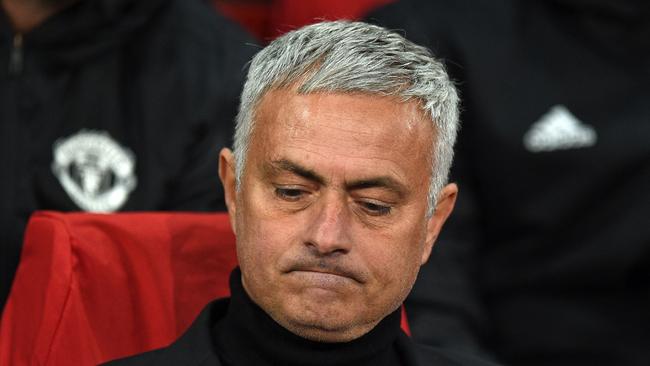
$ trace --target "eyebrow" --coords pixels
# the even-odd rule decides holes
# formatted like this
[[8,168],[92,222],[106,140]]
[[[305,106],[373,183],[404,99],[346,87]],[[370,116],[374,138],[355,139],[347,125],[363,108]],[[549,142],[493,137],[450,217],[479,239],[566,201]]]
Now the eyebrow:
[[405,196],[406,190],[404,186],[393,178],[385,176],[373,178],[367,179],[363,179],[350,182],[345,185],[348,190],[359,190],[364,189],[377,188],[386,189],[395,193],[401,198]]
[[[393,178],[386,176],[377,177],[357,180],[346,183],[346,190],[358,190],[376,188],[381,188],[386,189],[395,193],[401,198],[405,196],[407,189],[399,182]],[[271,162],[270,166],[267,167],[271,174],[277,174],[281,171],[287,171],[314,182],[325,186],[326,180],[323,176],[308,168],[302,166],[296,163],[286,159],[279,159]]]
[[303,167],[298,164],[286,159],[279,159],[271,162],[270,166],[268,167],[272,174],[276,174],[280,171],[288,171],[309,180],[313,181],[322,185],[326,184],[325,183],[325,178],[310,169]]

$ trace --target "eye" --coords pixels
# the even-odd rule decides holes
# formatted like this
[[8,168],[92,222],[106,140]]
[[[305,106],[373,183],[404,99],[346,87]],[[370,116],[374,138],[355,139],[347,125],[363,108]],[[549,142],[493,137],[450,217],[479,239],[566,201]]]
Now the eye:
[[287,188],[277,187],[276,186],[275,191],[276,196],[282,199],[289,201],[296,201],[300,199],[306,192],[300,189],[292,188]]
[[390,206],[386,205],[380,204],[373,202],[362,201],[360,204],[367,213],[374,216],[382,216],[390,214],[392,209]]

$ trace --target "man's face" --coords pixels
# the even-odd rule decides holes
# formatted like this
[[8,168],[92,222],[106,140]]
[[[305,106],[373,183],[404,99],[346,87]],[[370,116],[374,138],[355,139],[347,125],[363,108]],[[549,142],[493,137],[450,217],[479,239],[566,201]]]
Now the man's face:
[[385,97],[325,93],[300,95],[291,90],[275,90],[266,94],[259,105],[240,190],[235,192],[232,155],[228,149],[222,150],[220,173],[225,186],[230,214],[237,237],[237,249],[244,287],[251,298],[282,326],[305,338],[330,342],[348,341],[366,333],[388,314],[398,308],[412,287],[421,264],[425,262],[440,227],[453,207],[456,186],[446,186],[435,216],[426,218],[434,128],[414,102],[404,103]]

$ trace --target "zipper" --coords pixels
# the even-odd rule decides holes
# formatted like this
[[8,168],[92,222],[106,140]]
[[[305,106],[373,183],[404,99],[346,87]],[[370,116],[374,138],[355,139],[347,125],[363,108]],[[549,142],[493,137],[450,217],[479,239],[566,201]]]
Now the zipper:
[[23,70],[24,57],[23,52],[23,35],[19,33],[13,36],[13,46],[10,54],[9,67],[9,74],[12,76],[16,76],[21,74]]

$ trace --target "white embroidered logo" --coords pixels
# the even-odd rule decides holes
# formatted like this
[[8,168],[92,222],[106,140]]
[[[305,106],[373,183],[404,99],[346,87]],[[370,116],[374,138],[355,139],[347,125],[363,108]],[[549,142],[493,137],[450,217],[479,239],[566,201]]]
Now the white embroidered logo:
[[561,105],[556,105],[536,122],[532,126],[528,132],[524,135],[523,142],[525,147],[532,152],[552,151],[556,150],[589,147],[595,145],[597,138],[597,134],[593,127],[583,123],[577,118],[565,107]]
[[75,203],[83,210],[94,212],[112,212],[118,210],[126,201],[130,193],[136,186],[137,181],[134,173],[135,159],[131,151],[121,146],[110,137],[107,132],[82,130],[76,134],[64,139],[57,140],[54,144],[52,170],[64,189]]

